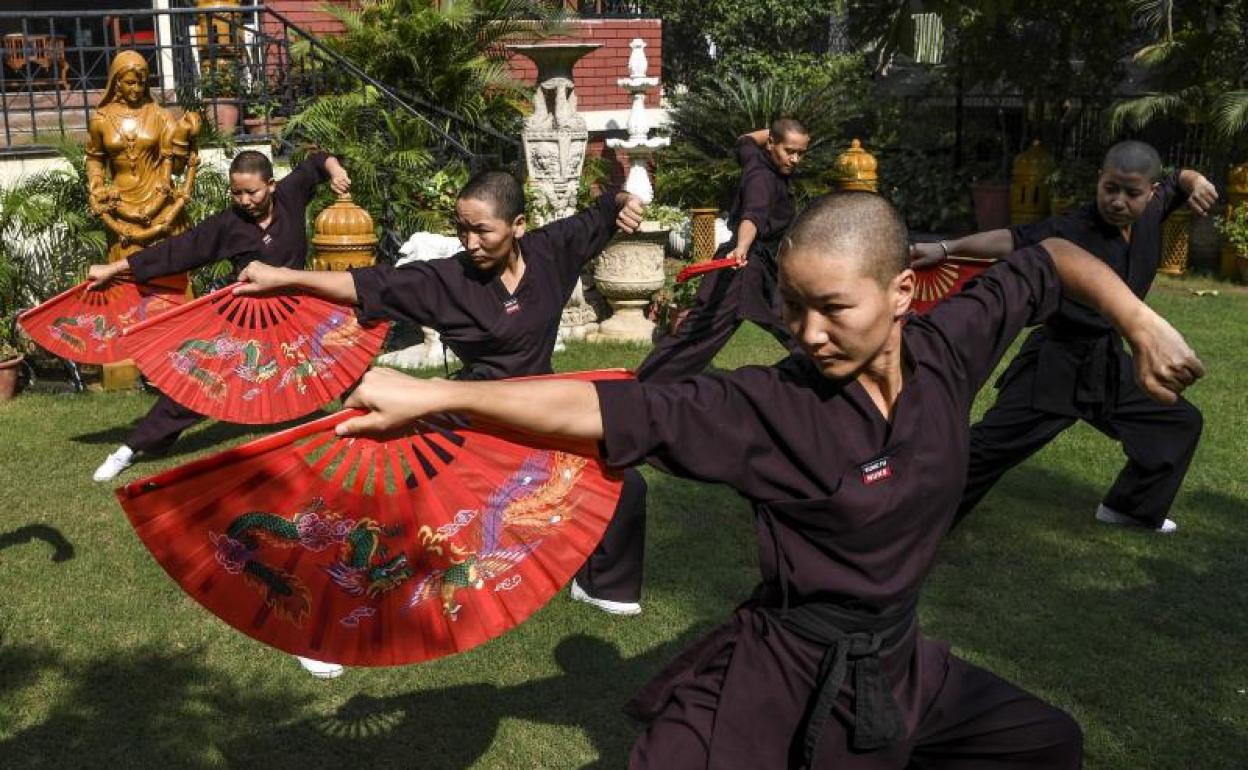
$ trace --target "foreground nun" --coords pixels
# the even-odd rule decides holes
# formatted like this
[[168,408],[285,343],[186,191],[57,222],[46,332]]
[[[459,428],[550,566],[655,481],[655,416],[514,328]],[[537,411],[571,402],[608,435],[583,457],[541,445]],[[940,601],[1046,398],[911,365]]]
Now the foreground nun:
[[555,382],[463,383],[421,381],[374,369],[347,403],[372,412],[340,425],[342,434],[394,432],[425,413],[452,409],[544,434],[600,440],[605,459],[616,467],[647,461],[674,475],[730,485],[754,504],[763,583],[727,622],[677,659],[630,704],[648,722],[630,757],[634,768],[1075,768],[1081,761],[1081,732],[1070,716],[995,676],[952,656],[945,644],[921,637],[914,612],[918,594],[959,503],[966,470],[970,403],[1008,345],[1024,326],[1041,322],[1056,310],[1063,291],[1101,311],[1134,347],[1141,383],[1151,395],[1167,401],[1202,374],[1201,364],[1177,332],[1133,295],[1111,269],[1065,241],[1053,240],[1014,253],[926,317],[906,316],[914,287],[903,223],[885,200],[863,192],[819,198],[798,217],[780,249],[780,275],[787,323],[805,350],[774,367],[747,367],[722,376],[702,376],[672,384]]

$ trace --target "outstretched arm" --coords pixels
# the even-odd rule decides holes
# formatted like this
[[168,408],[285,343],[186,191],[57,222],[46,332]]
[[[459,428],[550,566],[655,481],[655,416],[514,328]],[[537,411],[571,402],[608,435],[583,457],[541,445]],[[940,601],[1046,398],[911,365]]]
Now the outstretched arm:
[[289,293],[308,294],[344,305],[358,305],[359,301],[352,275],[344,271],[313,271],[271,266],[257,260],[249,263],[239,275],[239,281],[245,284],[234,288],[234,294],[241,296]]
[[343,422],[336,428],[339,435],[363,435],[382,436],[400,433],[413,421],[427,414],[450,411],[539,435],[574,440],[602,440],[604,432],[597,390],[591,382],[566,380],[500,381],[456,381],[416,379],[390,369],[375,368],[366,373],[360,384],[345,402],[345,406],[367,409],[370,413]]
[[117,279],[128,276],[141,283],[163,276],[189,271],[231,255],[226,249],[220,216],[213,216],[187,231],[159,242],[127,257],[110,263],[90,266],[87,276],[92,289],[103,289]]
[[1002,228],[974,234],[954,240],[911,244],[910,255],[913,268],[923,268],[933,266],[952,256],[979,258],[1003,258],[1015,250],[1013,237],[1010,230]]
[[1176,329],[1135,295],[1111,268],[1082,249],[1063,239],[1049,238],[1041,243],[1052,258],[1065,294],[1092,307],[1113,324],[1133,349],[1137,381],[1151,397],[1164,403],[1173,403],[1181,392],[1204,374],[1203,364]]

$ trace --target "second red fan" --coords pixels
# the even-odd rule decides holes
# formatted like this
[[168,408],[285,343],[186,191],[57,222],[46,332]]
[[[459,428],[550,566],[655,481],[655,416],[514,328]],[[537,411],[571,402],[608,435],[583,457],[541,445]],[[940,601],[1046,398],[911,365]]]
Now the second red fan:
[[995,260],[985,259],[951,258],[933,267],[916,270],[916,288],[911,308],[918,313],[927,313],[944,299],[958,292],[970,280],[993,264]]
[[256,424],[280,422],[308,414],[338,398],[361,377],[383,345],[388,323],[360,326],[351,308],[308,296],[235,297],[232,285],[124,331],[122,345],[147,378],[171,399],[199,413],[230,422]]
[[138,284],[122,278],[101,289],[88,289],[89,282],[84,282],[21,314],[18,319],[19,326],[38,344],[55,355],[75,362],[89,364],[106,364],[119,362],[126,358],[119,343],[122,332],[125,328],[156,316],[186,302],[186,276],[172,276],[146,284]]

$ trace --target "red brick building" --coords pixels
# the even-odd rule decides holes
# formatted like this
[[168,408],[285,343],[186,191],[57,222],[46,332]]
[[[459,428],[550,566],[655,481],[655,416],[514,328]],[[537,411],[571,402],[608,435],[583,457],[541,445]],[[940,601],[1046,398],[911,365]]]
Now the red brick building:
[[[594,156],[608,155],[616,164],[620,181],[627,166],[627,159],[605,148],[605,137],[609,131],[622,131],[626,124],[630,101],[628,94],[616,84],[616,79],[627,76],[627,62],[631,51],[629,44],[635,37],[646,41],[646,53],[650,63],[650,74],[657,76],[661,73],[662,33],[661,19],[603,17],[599,18],[582,18],[572,24],[572,40],[601,43],[602,47],[580,60],[574,70],[579,110],[585,117],[591,133],[589,155]],[[264,5],[281,13],[303,29],[320,34],[333,34],[342,30],[334,18],[322,10],[325,0],[267,0]],[[516,56],[511,59],[512,69],[517,78],[529,83],[535,82],[536,69],[528,59]],[[663,121],[658,91],[647,98],[651,126]],[[336,0],[344,4],[351,0]]]

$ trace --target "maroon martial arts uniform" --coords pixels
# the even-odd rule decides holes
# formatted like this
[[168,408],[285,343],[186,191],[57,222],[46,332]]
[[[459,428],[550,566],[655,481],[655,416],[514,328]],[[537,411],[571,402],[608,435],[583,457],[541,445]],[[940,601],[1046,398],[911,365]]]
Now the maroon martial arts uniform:
[[757,234],[749,250],[747,267],[737,270],[727,269],[708,274],[701,279],[692,309],[676,331],[660,338],[637,372],[641,381],[670,382],[700,373],[729,340],[743,320],[750,320],[767,330],[783,345],[796,352],[799,348],[782,321],[776,288],[777,278],[776,250],[794,215],[789,176],[780,173],[765,150],[748,136],[738,139],[736,147],[742,175],[728,222],[734,237],[717,251],[716,257],[727,256],[736,246],[736,231],[742,221],[750,221],[757,227]]
[[[971,430],[971,450],[967,484],[958,519],[969,513],[1001,476],[1081,419],[1122,444],[1128,460],[1102,503],[1151,527],[1162,525],[1186,474],[1202,430],[1202,414],[1183,397],[1170,406],[1154,401],[1135,383],[1133,362],[1113,328],[1095,311],[1072,300],[1063,300],[1058,313],[1030,335],[999,381],[997,402]],[[1011,227],[1015,249],[1053,237],[1069,240],[1108,264],[1141,299],[1148,293],[1161,260],[1162,220],[1187,201],[1176,171],[1163,180],[1140,218],[1132,225],[1129,243],[1117,227],[1104,221],[1093,202],[1038,223]]]
[[[273,217],[268,227],[263,229],[232,206],[206,219],[192,229],[147,248],[129,257],[128,261],[136,281],[145,282],[158,277],[189,271],[226,258],[233,264],[231,280],[251,261],[258,260],[270,265],[303,270],[307,255],[305,210],[318,184],[329,179],[325,164],[328,154],[318,153],[308,157],[277,184],[273,194]],[[124,441],[133,451],[166,451],[184,430],[204,417],[163,395]]]
[[632,751],[631,768],[1005,768],[1074,768],[1080,766],[1081,732],[1071,717],[997,677],[952,656],[945,644],[923,638],[917,626],[915,603],[962,494],[969,440],[969,412],[975,395],[1022,326],[1043,321],[1057,310],[1060,295],[1055,269],[1047,252],[1037,245],[1015,253],[924,317],[911,316],[903,328],[905,381],[889,422],[857,381],[829,381],[801,354],[773,367],[747,367],[722,376],[703,375],[675,383],[598,382],[606,460],[624,467],[645,460],[674,475],[729,485],[754,504],[763,584],[729,621],[679,657],[634,700],[630,708],[649,723]]
[[[599,254],[616,230],[616,196],[613,190],[599,197],[588,210],[526,233],[517,241],[526,266],[516,290],[510,293],[496,274],[479,270],[464,253],[449,258],[411,263],[398,268],[383,266],[352,269],[361,320],[388,318],[412,322],[438,330],[443,341],[465,365],[455,378],[481,380],[549,374],[560,318],[585,263]],[[641,595],[646,483],[640,474],[630,469],[624,473],[624,489],[615,514],[598,548],[575,578],[592,597],[623,602],[637,602]]]

